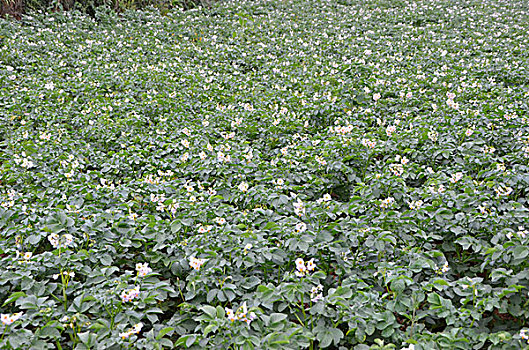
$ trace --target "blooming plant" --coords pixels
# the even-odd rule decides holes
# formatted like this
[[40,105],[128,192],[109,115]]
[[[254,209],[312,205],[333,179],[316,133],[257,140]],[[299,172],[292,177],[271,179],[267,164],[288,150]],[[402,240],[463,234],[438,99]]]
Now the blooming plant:
[[343,349],[522,349],[528,346],[529,306],[529,83],[527,0],[420,0],[400,1],[322,0],[248,1],[209,1],[207,6],[187,11],[146,9],[116,13],[102,6],[89,16],[78,11],[27,14],[19,21],[0,18],[0,297],[1,326],[0,349]]

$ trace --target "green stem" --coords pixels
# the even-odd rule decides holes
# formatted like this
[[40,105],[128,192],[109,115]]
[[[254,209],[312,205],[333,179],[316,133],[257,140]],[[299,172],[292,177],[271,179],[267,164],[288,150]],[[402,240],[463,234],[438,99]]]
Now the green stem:
[[1,337],[0,336],[0,340],[4,340],[3,339],[7,331],[8,326],[6,324],[4,327],[4,331]]
[[288,306],[292,314],[294,314],[294,315],[303,327],[305,327],[304,323],[303,323],[299,317],[294,311],[294,309],[293,311],[290,305]]

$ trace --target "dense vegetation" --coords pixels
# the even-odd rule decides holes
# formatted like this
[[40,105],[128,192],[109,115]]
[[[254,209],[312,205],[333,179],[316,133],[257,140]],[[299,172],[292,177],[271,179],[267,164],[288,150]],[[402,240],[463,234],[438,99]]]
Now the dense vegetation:
[[476,0],[369,1],[351,0],[309,0],[236,2],[183,12],[131,11],[119,15],[100,7],[92,18],[78,12],[28,15],[20,21],[0,21],[0,257],[3,271],[0,277],[1,349],[108,349],[131,348],[281,349],[322,348],[347,349],[518,349],[526,347],[529,334],[529,122],[528,8],[524,1]]

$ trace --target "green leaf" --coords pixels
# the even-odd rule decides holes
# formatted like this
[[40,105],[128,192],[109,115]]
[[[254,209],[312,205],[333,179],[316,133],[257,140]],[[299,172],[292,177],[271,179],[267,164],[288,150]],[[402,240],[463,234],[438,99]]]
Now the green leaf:
[[162,329],[161,329],[156,337],[157,340],[159,340],[163,337],[170,332],[171,332],[176,328],[172,327],[166,327]]
[[217,311],[215,307],[209,305],[205,305],[199,308],[199,309],[209,316],[213,319],[216,318]]
[[197,338],[197,336],[195,335],[183,335],[175,342],[174,346],[177,347],[181,346],[182,347],[188,348],[192,346],[195,342]]
[[2,305],[3,306],[4,306],[10,303],[15,301],[19,298],[21,297],[25,297],[27,295],[23,292],[15,292],[11,294]]

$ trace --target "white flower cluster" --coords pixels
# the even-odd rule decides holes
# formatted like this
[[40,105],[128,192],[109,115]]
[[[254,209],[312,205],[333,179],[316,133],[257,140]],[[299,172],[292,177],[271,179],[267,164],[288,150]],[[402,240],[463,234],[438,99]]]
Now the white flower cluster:
[[389,197],[381,201],[380,206],[382,208],[386,209],[393,205],[395,202],[394,198],[393,197]]
[[221,217],[217,217],[214,219],[215,223],[217,223],[219,225],[224,225],[226,223],[226,219]]
[[391,136],[396,130],[396,126],[391,125],[393,126],[389,126],[386,128],[386,132],[387,136]]
[[448,98],[446,104],[450,107],[457,110],[458,108],[459,110],[459,105],[458,103],[454,101],[454,99],[456,96],[454,93],[448,92],[447,95]]
[[247,192],[247,191],[249,187],[248,183],[244,182],[243,182],[238,185],[238,189],[243,192]]
[[10,325],[22,317],[23,313],[21,312],[17,312],[19,313],[9,314],[1,314],[0,318],[3,325]]
[[136,266],[136,270],[139,277],[144,277],[148,274],[152,272],[152,270],[148,265],[148,263],[137,263]]
[[392,174],[393,173],[394,176],[400,177],[404,172],[404,168],[402,164],[396,163],[394,163],[389,166],[389,169]]
[[322,196],[322,198],[320,198],[316,201],[319,205],[320,204],[324,202],[330,202],[332,199],[331,195],[327,193]]
[[323,166],[327,164],[326,160],[320,156],[315,156],[315,160],[321,165]]
[[299,199],[297,201],[293,203],[295,214],[299,216],[300,217],[304,215],[305,215],[306,209],[306,208],[303,202]]
[[376,145],[376,141],[375,140],[363,139],[362,138],[361,144],[365,147],[373,149]]
[[71,271],[63,271],[58,274],[51,275],[54,280],[56,280],[61,276],[68,276],[66,277],[67,279],[74,278],[75,276],[75,272]]
[[71,246],[74,242],[74,237],[70,234],[65,234],[61,236],[55,233],[50,233],[52,234],[48,235],[48,239],[50,243],[54,248],[67,247]]
[[211,225],[205,225],[199,224],[197,225],[198,229],[198,233],[205,233],[210,232],[213,228],[213,226]]
[[148,174],[144,179],[145,184],[146,183],[153,184],[158,184],[164,181],[159,177],[156,176],[152,174]]
[[193,257],[190,257],[189,262],[190,267],[191,267],[196,270],[199,271],[201,267],[206,261],[205,259],[201,259]]
[[529,330],[527,329],[522,329],[521,331],[520,329],[520,334],[519,334],[522,340],[526,340],[528,343],[529,345]]
[[305,276],[306,275],[310,272],[315,270],[316,266],[316,265],[313,258],[305,263],[305,262],[302,258],[298,258],[295,262],[297,271],[295,271],[296,276],[301,277]]
[[307,225],[305,224],[306,223],[300,222],[296,224],[295,228],[296,232],[301,233],[302,233],[307,230]]
[[248,313],[246,302],[244,302],[237,310],[236,312],[229,308],[225,308],[226,314],[227,314],[227,318],[232,322],[238,321],[242,322],[246,322],[249,325],[253,320],[257,318],[256,314],[253,312]]
[[455,184],[456,183],[464,177],[462,176],[464,176],[462,172],[458,172],[454,174],[453,173],[450,179],[450,182]]
[[141,323],[136,324],[131,328],[125,332],[119,334],[119,335],[122,339],[126,339],[132,335],[135,334],[139,334],[139,333],[143,327],[143,323],[139,322]]
[[421,208],[423,206],[424,202],[421,200],[415,200],[417,201],[413,201],[409,202],[409,206],[411,210],[417,210]]
[[351,133],[354,127],[353,125],[350,125],[346,126],[338,126],[332,127],[332,125],[329,129],[329,132],[332,133],[340,134],[345,135]]
[[70,171],[65,173],[64,175],[65,175],[67,179],[71,179],[74,175],[74,171],[78,168],[83,168],[84,166],[77,161],[74,156],[70,154],[67,159],[68,160],[61,160],[60,163],[62,167],[66,168],[70,167]]
[[21,166],[24,168],[29,168],[27,169],[34,167],[34,164],[29,157],[26,156],[25,152],[22,152],[22,157],[21,157],[17,154],[14,155],[14,160],[16,164]]
[[276,189],[282,189],[284,184],[284,180],[281,178],[277,178],[279,179],[274,179],[272,180],[272,184],[274,184]]
[[131,301],[139,296],[140,290],[139,292],[139,287],[134,287],[134,288],[127,290],[122,291],[120,295],[122,302],[126,303]]
[[445,262],[442,267],[438,270],[438,273],[447,273],[450,269],[448,262]]
[[[518,229],[517,233],[518,237],[522,238],[522,239],[527,237],[528,234],[529,236],[529,230],[526,230],[523,226],[519,226]],[[513,233],[512,232],[508,232],[506,235],[507,238],[510,239],[513,237]]]
[[249,163],[250,163],[253,158],[253,151],[252,149],[248,147],[246,150],[245,154],[243,156],[248,164]]
[[316,302],[323,299],[323,295],[322,290],[323,292],[323,287],[320,283],[318,286],[312,287],[311,292],[311,300],[312,302]]
[[495,191],[498,197],[506,197],[510,195],[513,192],[513,188],[501,185],[499,187],[495,188]]
[[490,154],[494,153],[496,149],[494,147],[485,145],[482,149],[482,152],[485,154]]
[[15,199],[20,196],[19,195],[16,191],[12,190],[8,190],[7,193],[7,198],[6,200],[1,202],[0,205],[2,207],[6,209],[13,207],[15,203]]
[[428,131],[428,137],[432,142],[436,142],[438,140],[438,136],[439,136],[438,132],[434,131],[430,131],[429,133]]

